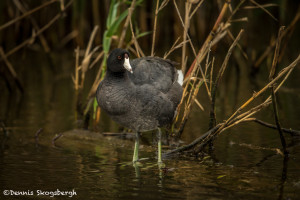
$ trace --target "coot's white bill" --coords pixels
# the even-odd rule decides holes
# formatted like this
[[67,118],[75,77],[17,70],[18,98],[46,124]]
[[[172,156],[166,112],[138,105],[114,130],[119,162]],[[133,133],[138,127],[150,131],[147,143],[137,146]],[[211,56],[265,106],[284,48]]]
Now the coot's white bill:
[[[132,73],[133,73],[132,68],[129,61],[129,57],[127,56],[125,56],[125,58],[124,65],[123,65],[125,68],[127,70]],[[126,53],[125,55],[127,55]]]

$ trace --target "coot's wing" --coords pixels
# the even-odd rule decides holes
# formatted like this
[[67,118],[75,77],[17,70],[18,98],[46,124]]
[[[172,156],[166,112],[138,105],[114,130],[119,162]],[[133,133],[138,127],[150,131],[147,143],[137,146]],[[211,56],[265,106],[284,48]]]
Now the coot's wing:
[[163,126],[172,122],[175,113],[176,107],[172,101],[173,100],[169,99],[167,95],[158,90],[154,87],[148,84],[144,84],[136,87],[135,98],[136,96],[136,102],[132,105],[139,114],[141,118],[155,120],[158,122],[158,126],[162,127]]
[[129,76],[132,81],[135,85],[139,85],[148,84],[154,87],[160,91],[164,93],[167,93],[171,88],[174,82],[176,82],[177,78],[177,72],[175,67],[173,66],[177,64],[177,63],[164,59],[156,57],[145,57],[141,58],[135,59],[131,61],[131,65],[133,69],[133,74],[129,73]]

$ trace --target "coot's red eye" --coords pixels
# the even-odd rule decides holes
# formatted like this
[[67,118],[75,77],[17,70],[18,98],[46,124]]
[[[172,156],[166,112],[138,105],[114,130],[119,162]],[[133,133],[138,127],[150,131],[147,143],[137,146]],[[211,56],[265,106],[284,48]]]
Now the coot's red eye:
[[121,60],[122,57],[120,56],[116,57],[119,59],[117,60]]

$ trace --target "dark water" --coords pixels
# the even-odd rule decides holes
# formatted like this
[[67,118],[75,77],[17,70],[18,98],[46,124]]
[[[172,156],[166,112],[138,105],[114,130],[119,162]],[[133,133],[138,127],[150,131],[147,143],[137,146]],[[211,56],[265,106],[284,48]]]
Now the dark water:
[[[51,61],[55,67],[51,67],[46,57],[35,52],[27,53],[18,59],[12,59],[25,86],[25,92],[22,97],[17,91],[9,92],[1,78],[0,118],[6,125],[7,133],[1,130],[0,173],[0,199],[56,199],[69,198],[70,194],[62,196],[49,197],[51,191],[76,191],[72,199],[300,199],[300,138],[294,138],[286,136],[290,157],[286,160],[275,150],[281,146],[277,132],[253,123],[245,123],[222,133],[215,142],[215,150],[213,154],[201,159],[185,157],[163,160],[166,166],[165,170],[159,170],[156,164],[155,152],[156,146],[152,141],[151,135],[142,135],[141,157],[148,159],[141,162],[141,166],[134,168],[131,163],[134,141],[130,139],[123,139],[115,137],[105,137],[100,134],[89,131],[75,130],[75,101],[72,81],[70,75],[73,70],[73,57],[68,52],[52,56]],[[267,76],[262,73],[257,76],[256,85],[251,84],[243,69],[241,73],[243,77],[236,85],[235,71],[229,69],[221,87],[217,105],[217,116],[220,121],[227,118],[239,105],[264,85]],[[283,126],[300,130],[299,79],[299,69],[295,69],[287,84],[282,89],[279,100],[280,113]],[[206,131],[208,122],[208,110],[202,111],[194,105],[193,111],[182,138],[185,143],[189,143]],[[255,117],[271,122],[273,117],[271,108],[267,108]],[[103,120],[100,125],[101,131],[118,130],[114,123]],[[63,135],[56,143],[57,147],[53,147],[51,141],[53,137],[64,131]],[[44,129],[40,136],[38,145],[34,138],[35,132],[40,128]],[[208,109],[206,95],[200,95],[200,101]],[[6,189],[15,196],[6,196],[2,194]],[[15,195],[22,190],[32,195]],[[45,191],[44,195],[38,195],[37,190]],[[93,70],[87,75],[92,78]]]

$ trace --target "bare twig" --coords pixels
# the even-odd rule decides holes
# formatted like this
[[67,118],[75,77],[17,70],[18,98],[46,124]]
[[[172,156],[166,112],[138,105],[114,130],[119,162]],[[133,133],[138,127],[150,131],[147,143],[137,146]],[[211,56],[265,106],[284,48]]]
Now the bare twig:
[[241,22],[248,22],[248,17],[241,17],[243,18],[234,19],[230,20],[230,23]]
[[193,70],[193,69],[197,63],[201,63],[206,53],[205,52],[205,48],[206,50],[207,46],[209,43],[213,38],[216,32],[219,25],[224,17],[226,12],[228,8],[229,2],[226,1],[224,4],[222,9],[212,29],[210,33],[203,44],[195,59],[185,76],[185,78],[189,78],[188,77],[191,73]]
[[[6,53],[6,57],[8,57],[22,48],[31,42],[35,37],[39,35],[46,30],[53,24],[54,24],[54,22],[60,18],[63,14],[61,11],[60,13],[59,13],[55,16],[44,26],[30,38],[24,41],[20,44],[11,50]],[[73,2],[73,0],[70,0],[66,6],[65,7],[66,10]],[[52,2],[58,1],[56,0]]]
[[169,51],[165,53],[163,58],[165,59],[176,49],[181,47],[183,45],[179,45],[183,43],[180,43],[178,46],[177,44],[180,38],[179,36],[173,44]]
[[186,1],[185,4],[185,14],[184,25],[183,38],[182,55],[181,69],[183,73],[184,75],[186,71],[186,62],[187,58],[186,53],[187,46],[186,48],[187,36],[187,32],[190,26],[190,22],[192,18],[192,17],[196,12],[203,2],[203,0],[201,0],[197,5],[195,9],[194,9],[192,13],[191,14],[192,5],[191,1]]
[[[248,59],[247,53],[243,50],[243,49],[239,43],[237,45],[242,54],[247,61]],[[232,31],[228,31],[228,34],[230,38],[234,41],[234,37],[232,33],[230,32]]]
[[[205,79],[205,77],[202,69],[200,65],[200,61],[197,59],[196,58],[194,62],[195,62],[197,67],[192,70],[191,71],[188,78],[186,77],[185,79],[188,80],[184,90],[184,94],[187,90],[187,86],[189,85],[189,80],[191,79],[187,79],[193,76],[196,71],[196,68],[199,68],[200,70],[201,75],[204,81]],[[184,23],[181,17],[177,4],[175,0],[173,0],[173,2],[175,6],[177,13],[178,16],[181,22],[183,28],[185,28]],[[188,40],[190,44],[193,51],[194,56],[197,58],[197,54],[195,50],[194,46],[188,33],[187,34]],[[208,88],[208,86],[206,82],[204,82],[205,84],[206,89],[209,96],[210,96],[210,92]],[[207,53],[209,50],[210,45],[206,45],[205,50],[203,50]]]
[[232,18],[244,3],[246,0],[241,0],[234,10],[233,10],[231,14],[227,20],[226,23],[230,22],[232,19]]
[[96,25],[93,30],[90,37],[87,48],[86,49],[84,57],[87,57],[90,53],[91,47],[94,39],[99,28],[99,27],[100,26]]
[[168,4],[169,0],[164,0],[161,4],[158,9],[158,13],[159,12]]
[[275,76],[278,60],[280,47],[280,46],[282,38],[283,32],[285,28],[283,25],[282,27],[280,27],[277,40],[275,50],[274,56],[271,69],[269,75],[269,80],[271,81]]
[[145,57],[145,55],[139,45],[136,38],[134,33],[131,18],[130,20],[130,25],[132,36],[132,38],[134,42],[135,47],[137,54],[138,57]]
[[47,1],[47,2],[33,9],[18,17],[6,23],[1,26],[0,27],[0,31],[5,28],[11,25],[24,18],[43,8],[46,7],[51,4],[58,1],[59,0],[50,0],[52,1]]
[[157,0],[156,3],[156,8],[155,12],[154,25],[153,31],[152,44],[151,52],[151,56],[154,56],[154,49],[155,45],[156,31],[157,23],[157,19],[159,4],[159,0]]
[[[255,119],[257,118],[253,118],[249,120],[252,121],[264,126],[270,128],[274,129],[278,129],[277,126],[263,121],[261,120]],[[282,132],[288,133],[292,135],[293,136],[300,136],[300,131],[286,128],[281,128]]]
[[[298,63],[299,65],[300,59],[300,54],[289,66],[285,68],[270,82],[258,92],[253,94],[253,96],[249,99],[231,115],[213,135],[208,138],[207,139],[200,147],[201,148],[205,145],[218,134],[219,134],[225,130],[227,130],[225,128],[234,122],[235,122],[235,126],[237,124],[236,119],[240,117],[236,117],[238,113],[240,113],[242,109],[243,109],[264,92],[280,78],[284,75],[286,74],[285,78],[282,81],[279,85],[274,91],[277,92],[278,90],[285,81],[291,72]],[[247,116],[243,118],[246,119],[254,114],[260,110],[268,104],[270,103],[271,97],[268,97],[265,102],[260,105],[256,108],[255,108],[254,112],[247,114]],[[243,120],[239,120],[240,123]]]
[[155,38],[156,39],[157,23],[158,13],[168,4],[169,0],[164,0],[159,7],[159,0],[157,0],[156,3],[155,16],[154,21],[153,34],[152,41],[151,56],[154,56]]
[[13,66],[12,65],[8,60],[7,57],[4,52],[2,47],[0,45],[0,54],[8,69],[16,84],[19,89],[23,94],[24,91],[23,86],[18,77],[16,71],[15,71]]
[[216,125],[213,129],[211,129],[205,133],[201,136],[196,139],[191,143],[187,145],[182,146],[176,149],[170,151],[164,154],[164,156],[169,156],[175,153],[178,153],[189,150],[193,148],[200,143],[209,135],[210,135],[218,130],[219,126],[220,128],[222,124],[220,124]]
[[39,128],[35,134],[35,142],[38,143],[39,141],[39,136],[43,130],[43,128],[40,128],[40,130]]
[[91,99],[95,94],[98,86],[101,80],[101,73],[103,69],[103,65],[101,64],[99,68],[94,82],[90,90],[88,95],[88,99]]
[[80,70],[79,66],[80,68],[79,63],[79,52],[80,50],[78,45],[77,48],[75,50],[76,59],[75,62],[75,78],[73,78],[74,86],[75,90],[77,93],[76,97],[78,95],[79,83],[79,70]]
[[[185,85],[182,99],[179,106],[179,112],[183,110],[184,110],[184,115],[181,121],[179,131],[179,132],[175,135],[180,136],[182,132],[188,118],[190,112],[191,104],[191,103],[195,102],[195,98],[201,84],[204,83],[206,89],[208,94],[209,98],[211,98],[210,93],[210,89],[208,88],[208,84],[206,80],[205,75],[197,59],[195,59],[196,61],[196,66],[191,72],[188,78],[185,79],[184,83]],[[210,51],[210,47],[214,44],[216,44],[222,38],[226,35],[226,29],[230,26],[226,25],[225,26],[221,26],[221,27],[216,34],[213,40],[208,43],[204,49],[205,55]],[[178,8],[177,4],[175,0],[173,0],[174,5],[183,28],[184,29],[186,28],[183,21]],[[189,35],[187,31],[186,30],[188,41],[193,51],[194,56],[197,57],[197,53],[196,52],[193,44]],[[197,77],[199,72],[200,72],[203,81],[199,81],[196,85],[195,77]],[[186,102],[184,107],[183,108],[183,103],[185,98],[187,98]],[[188,89],[190,85],[191,86],[192,90],[188,92]],[[175,124],[178,120],[178,116],[177,116],[175,121],[174,122]]]
[[104,53],[104,51],[101,51],[95,59],[91,64],[89,67],[90,69],[94,67],[92,66],[96,66],[94,65],[103,57]]
[[0,121],[0,125],[5,136],[6,138],[8,136],[8,132],[6,128],[5,123],[2,121]]
[[[276,125],[278,130],[282,145],[284,153],[285,154],[287,155],[288,153],[286,147],[286,142],[282,132],[282,129],[279,120],[279,116],[277,106],[277,99],[275,93],[275,85],[273,84],[271,88],[271,92],[273,105],[274,115]],[[282,26],[279,31],[275,49],[274,57],[272,65],[270,72],[269,79],[271,81],[273,80],[275,76],[277,63],[278,61],[280,45],[282,37],[281,36],[284,30],[284,27]]]
[[[184,88],[183,97],[179,106],[179,112],[183,110],[184,110],[184,115],[181,121],[179,130],[180,131],[176,134],[178,138],[182,133],[188,118],[190,112],[191,106],[192,103],[195,102],[195,97],[199,90],[201,84],[204,83],[205,87],[205,88],[210,99],[211,99],[211,91],[208,86],[208,81],[206,81],[206,78],[204,73],[200,65],[201,60],[200,59],[195,59],[195,61],[193,61],[197,64],[195,66],[191,71],[189,75],[185,77],[185,81],[184,82],[185,86]],[[224,37],[226,34],[226,30],[229,26],[229,25],[221,26],[212,39],[205,46],[205,47],[202,46],[203,53],[204,57],[210,50],[210,47],[220,41],[220,39]],[[187,30],[185,30],[186,28],[179,11],[177,4],[175,0],[173,0],[174,5],[183,28],[187,34],[186,35],[188,39],[188,41],[192,49],[192,51],[195,57],[196,58],[198,57],[193,44]],[[203,82],[199,81],[196,85],[196,81],[191,82],[194,77],[197,77],[199,72],[200,72]],[[183,103],[186,96],[188,100],[185,100],[185,105],[183,108]],[[188,93],[188,89],[191,84],[192,88]],[[178,119],[178,115],[175,121],[174,122],[175,124]],[[183,62],[186,62],[186,58],[185,61]],[[187,94],[190,93],[190,95]]]
[[56,135],[52,140],[52,144],[55,148],[56,146],[55,142],[62,136],[63,136],[63,133],[60,133]]
[[64,47],[67,43],[73,39],[78,36],[79,33],[78,30],[74,30],[72,31],[61,40],[59,45],[57,46],[60,48]]
[[272,148],[257,146],[251,144],[241,143],[237,144],[232,142],[231,144],[233,144],[248,148],[252,150],[265,150],[272,151],[278,154],[283,155],[283,154],[280,149],[276,148]]
[[136,0],[133,0],[131,3],[131,5],[129,9],[127,17],[124,25],[122,31],[118,45],[118,48],[121,48],[123,44],[126,33],[131,17],[135,7]]
[[280,5],[276,4],[268,3],[270,4],[266,4],[258,6],[244,6],[243,9],[253,9],[260,8],[260,10],[263,6],[263,8],[272,7],[277,7]]
[[272,18],[276,21],[278,21],[269,11],[264,8],[266,7],[264,7],[256,2],[257,1],[251,0],[250,0],[251,2],[260,8],[264,11]]
[[182,52],[182,56],[181,69],[183,73],[184,74],[185,74],[186,68],[186,61],[185,63],[186,57],[186,48],[187,32],[189,28],[190,24],[190,12],[192,7],[192,3],[191,5],[190,1],[186,1],[185,4],[185,13],[184,24],[183,39],[184,45],[183,43]]
[[85,78],[85,74],[89,67],[90,60],[92,55],[98,50],[99,46],[96,47],[91,51],[92,44],[97,32],[100,26],[96,25],[93,30],[90,37],[88,45],[86,49],[85,54],[80,67],[81,69],[81,83],[80,87],[83,88],[83,86]]
[[65,8],[64,4],[64,0],[60,0],[60,6],[62,12]]
[[[38,35],[38,36],[44,49],[47,54],[50,50],[49,46],[44,36],[42,35],[44,34],[42,34]],[[24,14],[28,11],[24,8],[24,7],[19,0],[13,0],[14,3],[19,10]],[[40,29],[35,19],[31,16],[29,16],[29,18],[33,26],[36,30],[37,32]]]
[[211,97],[211,105],[210,116],[209,129],[210,129],[216,125],[215,107],[215,103],[216,95],[218,87],[220,80],[223,75],[224,72],[226,68],[230,57],[232,53],[234,48],[237,44],[241,37],[243,32],[243,28],[239,33],[238,35],[230,47],[225,58],[217,76],[216,80],[214,84],[214,86],[212,90]]
[[[284,75],[288,73],[291,70],[297,65],[299,64],[300,60],[300,55],[298,55],[298,57],[287,67],[286,67],[282,70],[280,72],[274,79],[265,86],[258,92],[254,93],[252,97],[246,101],[243,105],[239,107],[236,111],[227,121],[227,122],[231,120],[233,118],[243,109],[264,92],[279,79]],[[275,91],[276,93],[276,90]]]
[[210,85],[209,90],[211,94],[212,91],[212,84],[213,86],[212,80],[213,76],[214,62],[215,58],[213,56],[212,64],[210,72],[210,80],[209,81]]
[[264,102],[253,108],[252,108],[245,112],[239,115],[230,121],[227,126],[222,129],[221,132],[223,132],[228,129],[242,122],[248,121],[250,117],[254,115],[261,110],[266,107],[270,105],[272,101],[271,100],[269,97],[268,99],[264,101]]
[[224,60],[222,65],[220,69],[217,77],[215,83],[215,87],[218,87],[219,82],[221,77],[222,77],[225,70],[227,66],[228,62],[233,50],[238,43],[238,42],[240,39],[244,31],[242,28],[241,30],[236,38],[230,47]]
[[191,21],[191,19],[198,9],[202,4],[204,1],[205,0],[200,0],[197,5],[192,12],[189,17],[190,19]]
[[[269,46],[268,46],[264,52],[256,61],[254,65],[255,68],[258,68],[260,65],[270,53],[276,44],[276,40],[274,40],[274,42],[273,40]],[[281,37],[285,37],[287,33],[293,32],[292,31],[295,27],[300,18],[300,8],[299,8],[297,13],[293,20],[292,21],[286,29],[286,30],[281,36]]]
[[180,152],[188,150],[193,148],[197,146],[197,150],[193,152],[197,153],[203,149],[212,139],[225,130],[231,127],[240,123],[241,122],[249,121],[249,117],[256,113],[267,106],[271,103],[271,97],[269,97],[261,104],[240,115],[238,115],[241,111],[243,109],[264,92],[277,81],[283,76],[285,75],[284,79],[281,82],[274,90],[274,92],[277,92],[279,88],[280,88],[296,65],[298,65],[300,61],[300,55],[298,55],[298,57],[288,66],[279,72],[277,76],[258,92],[253,94],[253,96],[249,99],[241,106],[223,123],[221,123],[217,125],[212,129],[211,129],[202,136],[193,141],[192,143],[166,153],[166,155],[171,155],[171,154]]
[[[177,134],[178,139],[179,138],[183,132],[183,130],[184,128],[190,113],[192,105],[195,102],[203,111],[203,108],[196,98],[199,91],[200,87],[203,83],[204,82],[206,82],[206,80],[196,78],[196,77],[190,79],[194,82],[191,85],[191,89],[187,95],[187,92],[184,93],[184,96],[188,95],[188,96],[185,102],[184,113],[184,114],[181,121],[179,131]],[[200,68],[197,68],[198,71],[196,72],[197,74]],[[180,107],[181,109],[181,106]],[[177,118],[176,119],[177,121]]]

